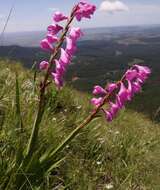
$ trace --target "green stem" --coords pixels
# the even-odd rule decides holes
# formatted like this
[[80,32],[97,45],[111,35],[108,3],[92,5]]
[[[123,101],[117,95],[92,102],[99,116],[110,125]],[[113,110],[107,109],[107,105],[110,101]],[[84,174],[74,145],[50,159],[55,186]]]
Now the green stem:
[[38,111],[35,120],[32,130],[31,134],[27,148],[26,155],[27,158],[31,157],[34,151],[35,146],[36,144],[39,131],[40,124],[42,120],[45,108],[45,91],[47,86],[47,82],[50,75],[50,71],[51,71],[54,59],[57,57],[59,50],[63,43],[66,35],[69,29],[69,27],[74,18],[74,13],[76,9],[76,7],[73,8],[70,18],[67,23],[61,36],[59,40],[59,42],[55,48],[55,50],[53,54],[52,54],[50,58],[49,63],[48,70],[47,68],[46,74],[42,83],[42,86],[40,90],[40,99],[38,107]]
[[97,114],[100,110],[102,106],[103,106],[110,96],[110,94],[109,94],[105,96],[102,103],[85,119],[83,123],[78,126],[73,132],[71,132],[67,138],[55,149],[54,150],[52,149],[45,154],[45,155],[40,158],[41,165],[42,163],[46,163],[44,162],[49,159],[49,160],[53,158],[55,154],[56,154],[62,150],[75,136],[76,138],[76,136],[80,131],[83,128],[87,125],[95,118]]

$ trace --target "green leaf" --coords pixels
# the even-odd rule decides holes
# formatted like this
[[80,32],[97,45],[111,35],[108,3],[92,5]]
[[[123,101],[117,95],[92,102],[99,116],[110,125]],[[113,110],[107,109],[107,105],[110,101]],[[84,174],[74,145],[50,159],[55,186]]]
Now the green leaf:
[[20,100],[20,93],[19,86],[18,75],[16,72],[16,96],[15,100],[16,110],[16,128],[21,131],[22,131],[23,127],[23,124],[21,115]]
[[61,162],[63,162],[64,161],[66,157],[63,158],[53,163],[46,172],[46,173],[50,173],[51,172],[56,168],[60,166]]
[[18,75],[16,72],[15,76],[16,74],[16,95],[15,99],[16,111],[16,128],[18,131],[17,136],[18,134],[18,142],[16,154],[16,165],[20,165],[20,164],[23,159],[23,148],[21,140],[23,140],[20,138],[22,138],[20,134],[18,133],[21,132],[22,132],[23,128],[23,124],[21,115],[20,100],[20,93],[19,86]]

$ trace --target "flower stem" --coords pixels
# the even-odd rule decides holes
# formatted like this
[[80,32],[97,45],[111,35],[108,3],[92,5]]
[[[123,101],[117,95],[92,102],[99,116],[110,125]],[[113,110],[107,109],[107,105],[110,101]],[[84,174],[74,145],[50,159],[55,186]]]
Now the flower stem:
[[[45,161],[49,159],[49,160],[53,158],[55,154],[56,154],[65,148],[66,145],[72,141],[72,140],[79,132],[79,131],[87,125],[96,117],[97,113],[99,113],[101,109],[104,105],[111,97],[114,93],[114,91],[112,92],[107,93],[100,105],[94,110],[93,111],[84,121],[83,123],[78,126],[75,130],[71,132],[67,138],[55,149],[52,149],[50,150],[40,158],[40,162],[41,164],[45,163]],[[119,85],[121,81],[123,81],[125,76],[124,74],[119,82],[118,80],[116,84]]]
[[87,125],[95,118],[97,114],[101,109],[101,108],[106,102],[110,96],[110,94],[107,94],[104,98],[102,103],[86,118],[83,123],[79,125],[75,130],[71,132],[67,138],[55,149],[53,151],[53,149],[46,154],[45,154],[44,158],[43,155],[40,159],[40,162],[42,163],[46,163],[44,162],[49,159],[49,160],[53,158],[51,157],[54,157],[54,155],[61,151],[77,134],[78,136],[79,131]]
[[35,120],[32,130],[31,134],[27,148],[26,157],[31,157],[34,151],[35,145],[37,140],[39,129],[40,124],[42,120],[45,108],[45,91],[48,83],[48,79],[50,75],[50,72],[52,68],[53,62],[57,56],[59,52],[59,50],[63,43],[66,35],[69,29],[69,27],[74,18],[74,13],[76,9],[76,7],[74,7],[71,13],[70,18],[69,18],[67,23],[56,47],[55,48],[55,49],[49,60],[49,65],[47,70],[43,81],[40,90],[40,96],[39,100],[38,111]]

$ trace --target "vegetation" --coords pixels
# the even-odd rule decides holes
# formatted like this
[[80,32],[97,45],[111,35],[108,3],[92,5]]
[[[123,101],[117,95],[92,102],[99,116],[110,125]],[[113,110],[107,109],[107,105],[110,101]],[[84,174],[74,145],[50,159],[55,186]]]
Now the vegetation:
[[[22,155],[17,154],[26,149],[26,144],[30,135],[32,124],[34,120],[38,101],[38,89],[39,79],[33,71],[25,70],[20,64],[12,62],[8,60],[0,60],[0,87],[1,85],[0,99],[0,189],[4,189],[5,183],[10,180],[6,189],[15,190],[16,179],[18,175],[22,175],[26,182],[20,186],[19,189],[49,190],[50,189],[87,190],[107,189],[136,190],[140,189],[145,190],[160,190],[159,176],[160,170],[160,142],[159,138],[160,132],[159,123],[155,123],[148,118],[148,116],[129,108],[122,111],[117,119],[110,124],[104,120],[97,118],[84,129],[80,133],[70,144],[53,159],[55,164],[45,173],[43,169],[36,166],[36,162],[32,162],[29,172],[25,172],[18,167],[18,160]],[[53,85],[47,90],[47,100],[46,111],[41,125],[39,138],[37,146],[38,152],[34,155],[39,157],[45,153],[47,149],[57,147],[62,140],[87,116],[91,109],[90,103],[90,95],[85,93],[78,92],[67,85],[62,91],[57,93]],[[14,160],[16,160],[17,164],[12,169]],[[138,107],[139,101],[133,103]],[[143,101],[144,105],[148,103]]]

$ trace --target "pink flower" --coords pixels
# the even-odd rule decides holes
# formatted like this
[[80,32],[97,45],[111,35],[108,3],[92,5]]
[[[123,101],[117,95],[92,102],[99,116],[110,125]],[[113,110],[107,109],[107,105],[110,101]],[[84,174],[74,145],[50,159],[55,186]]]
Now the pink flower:
[[127,80],[128,86],[127,86],[128,100],[130,101],[132,97],[134,94],[133,87],[132,89],[132,84],[130,80]]
[[120,99],[122,105],[124,105],[126,101],[131,99],[131,95],[132,95],[126,88],[123,83],[124,82],[121,82],[120,87],[120,89],[118,95]]
[[96,6],[88,3],[87,1],[80,1],[77,7],[77,9],[75,13],[75,16],[78,21],[81,21],[82,18],[89,18],[90,20],[91,16],[92,15],[93,15],[96,9]]
[[53,73],[53,71],[51,74],[54,81],[56,85],[59,89],[63,86],[63,81],[60,76],[61,75],[56,74],[58,73]]
[[119,96],[117,94],[116,96],[116,103],[119,108],[122,109],[124,106],[121,101]]
[[80,28],[76,27],[71,27],[70,30],[69,36],[71,39],[76,41],[76,39],[77,41],[79,37],[80,38],[83,34]]
[[93,98],[91,99],[91,103],[97,107],[102,103],[103,99],[102,97],[98,98]]
[[115,105],[113,102],[109,102],[110,108],[110,112],[111,112],[113,117],[115,117],[117,113],[120,109],[119,103],[118,105],[116,101]]
[[126,79],[131,81],[132,80],[136,78],[138,73],[137,70],[133,69],[130,69],[126,72],[125,77]]
[[106,120],[109,122],[111,122],[113,120],[113,116],[111,112],[103,109],[101,110],[104,112]]
[[61,61],[55,60],[56,69],[56,73],[61,76],[59,77],[62,78],[62,76],[65,72],[65,67],[62,65],[64,64],[59,62]]
[[49,33],[51,33],[53,35],[57,34],[59,31],[63,29],[63,27],[57,24],[51,24],[53,25],[49,25],[47,29]]
[[66,52],[70,55],[72,56],[76,50],[76,42],[72,39],[68,37],[66,37]]
[[53,34],[47,34],[47,37],[46,37],[49,43],[52,43],[50,44],[57,42],[58,40],[58,38],[57,37],[52,35]]
[[53,20],[56,22],[58,22],[68,19],[68,17],[64,16],[63,13],[56,11],[58,12],[55,12],[54,16],[53,14]]
[[61,48],[60,59],[55,61],[56,65],[55,72],[57,75],[53,75],[55,76],[54,79],[57,86],[60,87],[62,84],[63,86],[63,81],[64,75],[71,60],[77,48],[76,45],[77,40],[81,37],[82,33],[80,29],[81,28],[71,28],[70,30],[69,37],[66,37],[66,45],[65,49]]
[[150,67],[149,69],[147,66],[146,66],[134,65],[134,67],[138,69],[139,73],[146,75],[152,74],[151,73]]
[[99,87],[98,85],[94,87],[93,94],[96,95],[105,95],[107,93],[105,89],[103,89],[100,85]]
[[110,92],[114,91],[117,87],[117,84],[113,83],[109,83],[107,86],[106,90],[109,92]]
[[137,81],[138,79],[140,83],[145,83],[143,82],[147,79],[151,72],[151,70],[147,67],[146,66],[134,65],[134,68],[137,69],[138,74]]
[[46,70],[48,67],[49,63],[46,61],[42,61],[39,66],[39,69],[42,70]]
[[59,61],[60,60],[63,64],[64,62],[64,65],[68,65],[69,61],[70,63],[70,58],[66,51],[62,48],[61,49],[61,53]]
[[132,83],[133,94],[134,93],[139,93],[141,90],[141,85],[137,82],[136,81]]
[[47,39],[45,39],[41,41],[40,45],[42,49],[46,50],[53,51],[54,49],[50,43]]

